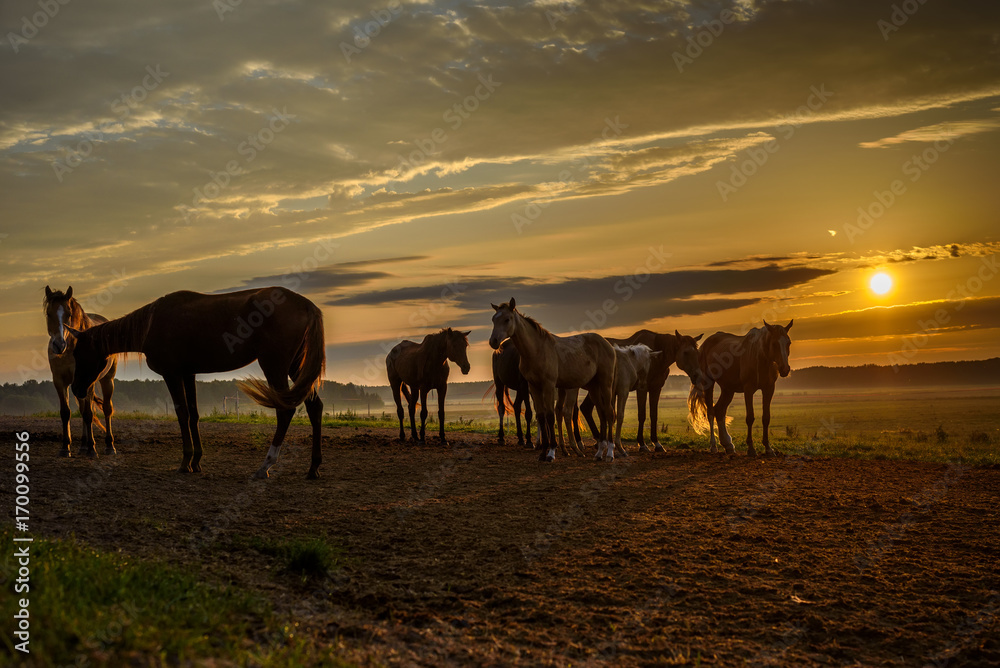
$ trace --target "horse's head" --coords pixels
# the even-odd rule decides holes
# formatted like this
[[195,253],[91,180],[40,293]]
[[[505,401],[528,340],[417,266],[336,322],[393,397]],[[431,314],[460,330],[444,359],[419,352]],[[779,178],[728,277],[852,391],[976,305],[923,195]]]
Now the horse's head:
[[64,327],[69,325],[72,318],[74,302],[72,298],[73,290],[71,286],[65,292],[52,290],[46,285],[43,304],[47,325],[47,330],[50,337],[49,348],[52,353],[59,355],[65,353],[68,346],[64,331]]
[[786,326],[776,325],[771,325],[764,321],[764,324],[767,331],[766,346],[766,350],[767,358],[776,364],[781,377],[787,377],[790,372],[790,368],[788,359],[790,351],[791,342],[788,333],[794,321],[792,319]]
[[464,375],[468,374],[470,370],[470,365],[467,355],[467,349],[469,344],[467,338],[471,331],[461,332],[450,328],[447,330],[446,343],[446,358],[457,364]]
[[702,338],[703,334],[694,337],[681,335],[675,328],[676,349],[675,362],[678,368],[685,372],[689,377],[693,383],[697,383],[701,375],[698,348],[698,341]]
[[515,311],[515,301],[512,297],[508,303],[502,303],[498,306],[491,303],[495,313],[492,319],[493,325],[493,330],[489,342],[490,346],[495,350],[499,348],[501,343],[513,335],[516,324]]
[[66,329],[76,337],[76,344],[73,351],[75,366],[72,388],[73,394],[79,399],[85,398],[92,387],[109,363],[110,354],[101,336],[103,326],[99,325],[84,331],[75,330],[67,325]]

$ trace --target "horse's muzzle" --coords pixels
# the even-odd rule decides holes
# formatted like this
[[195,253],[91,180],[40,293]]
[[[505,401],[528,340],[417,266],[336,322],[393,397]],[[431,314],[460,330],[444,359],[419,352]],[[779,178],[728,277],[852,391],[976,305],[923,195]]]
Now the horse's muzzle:
[[783,378],[787,377],[790,373],[790,367],[784,367],[779,370],[779,375]]
[[67,347],[67,343],[64,341],[50,340],[50,347],[53,352],[57,355],[62,355],[66,351]]
[[470,365],[466,365],[460,368],[463,375],[467,375],[470,371],[471,367]]
[[489,340],[489,344],[491,348],[495,350],[499,348],[503,341],[499,340],[495,336],[491,336]]

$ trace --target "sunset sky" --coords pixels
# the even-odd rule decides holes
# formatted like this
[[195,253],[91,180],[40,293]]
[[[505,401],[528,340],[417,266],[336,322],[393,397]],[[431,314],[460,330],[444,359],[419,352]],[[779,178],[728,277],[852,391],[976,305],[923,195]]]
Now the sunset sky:
[[[994,0],[647,2],[307,2],[295,0],[100,1],[6,0],[0,7],[0,198],[0,382],[48,378],[45,325],[40,305],[45,285],[74,291],[90,310],[115,318],[173,290],[224,291],[275,284],[294,288],[324,308],[329,379],[384,385],[384,355],[392,344],[449,326],[471,329],[471,380],[489,378],[490,303],[515,297],[520,308],[557,334],[589,330],[622,337],[641,327],[694,335],[794,320],[791,367],[975,359],[1000,356],[1000,4]],[[879,297],[868,286],[878,270],[892,277],[893,289]],[[132,362],[121,377],[150,373]]]

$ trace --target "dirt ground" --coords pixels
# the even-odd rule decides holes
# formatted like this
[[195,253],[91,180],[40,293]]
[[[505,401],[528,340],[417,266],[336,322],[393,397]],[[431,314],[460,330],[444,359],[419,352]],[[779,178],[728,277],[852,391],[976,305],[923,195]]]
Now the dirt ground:
[[[58,419],[3,417],[2,430],[31,432],[32,533],[76,538],[98,547],[199,569],[209,581],[226,582],[262,593],[318,643],[359,664],[450,665],[832,665],[1000,665],[1000,470],[953,465],[836,459],[726,457],[688,450],[620,458],[612,464],[559,456],[551,465],[537,462],[533,453],[482,435],[453,435],[451,446],[399,444],[390,429],[324,428],[324,462],[318,482],[305,480],[309,457],[307,427],[294,426],[269,481],[250,480],[265,454],[272,426],[203,424],[203,474],[179,474],[179,428],[172,422],[119,420],[118,455],[95,460],[58,458]],[[236,536],[276,538],[322,534],[345,549],[345,565],[327,579],[309,584],[281,575],[254,552],[222,548]],[[0,461],[2,495],[11,499],[12,455]]]

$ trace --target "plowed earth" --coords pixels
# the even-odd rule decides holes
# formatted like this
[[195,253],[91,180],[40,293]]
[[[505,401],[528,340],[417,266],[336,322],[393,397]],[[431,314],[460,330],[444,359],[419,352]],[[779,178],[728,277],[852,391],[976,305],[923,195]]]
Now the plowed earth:
[[[31,432],[32,531],[38,536],[75,536],[88,545],[192,568],[208,581],[253,590],[271,600],[279,615],[298,621],[299,631],[351,662],[416,665],[652,665],[1000,665],[1000,469],[909,462],[783,457],[760,459],[682,450],[620,458],[611,464],[573,457],[540,464],[533,453],[479,434],[454,434],[451,445],[399,443],[390,429],[325,428],[322,479],[308,482],[308,428],[294,425],[270,480],[250,480],[263,459],[273,426],[203,424],[203,474],[179,474],[179,428],[172,421],[118,421],[118,456],[58,458],[58,419],[0,418],[4,432]],[[344,548],[344,564],[328,577],[308,582],[281,574],[257,552],[233,548],[235,536],[275,539],[319,535]],[[10,499],[13,456],[0,463],[4,495]]]

